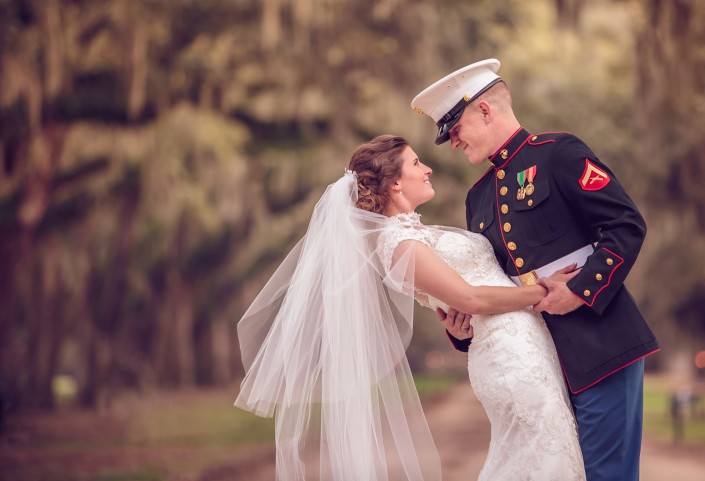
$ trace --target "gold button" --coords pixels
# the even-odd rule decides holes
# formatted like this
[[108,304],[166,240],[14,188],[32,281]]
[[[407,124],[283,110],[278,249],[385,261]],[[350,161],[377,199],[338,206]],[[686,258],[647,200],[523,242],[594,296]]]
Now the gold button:
[[533,204],[533,200],[529,199],[531,200],[528,200],[527,204],[529,205],[527,206],[532,206]]
[[598,273],[595,277],[597,281],[600,281],[604,278],[603,277],[602,275]]
[[606,260],[606,264],[609,265],[613,265],[613,259],[611,258],[607,258]]
[[508,233],[509,232],[511,231],[511,224],[507,222],[503,226],[503,230]]
[[516,250],[517,247],[515,243],[513,242],[508,242],[507,245],[508,249],[513,251]]
[[534,141],[536,141],[537,140],[537,136],[535,135],[534,135],[531,140]]
[[507,204],[503,204],[501,207],[501,211],[503,214],[507,214],[509,209]]
[[590,290],[585,290],[583,293],[585,297],[591,296],[589,295],[591,294]]
[[515,261],[515,265],[520,268],[524,265],[524,262],[522,258],[517,258]]
[[505,178],[505,171],[501,169],[497,171],[497,176],[500,180]]
[[480,222],[479,227],[481,229],[485,228],[484,227],[484,222]]
[[508,191],[508,187],[506,186],[502,186],[500,190],[500,194],[503,196],[506,195],[507,191]]

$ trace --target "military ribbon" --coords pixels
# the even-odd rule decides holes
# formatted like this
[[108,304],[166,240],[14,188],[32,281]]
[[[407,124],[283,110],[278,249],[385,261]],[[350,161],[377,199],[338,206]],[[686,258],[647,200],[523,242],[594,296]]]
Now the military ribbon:
[[526,194],[525,193],[524,185],[526,178],[526,171],[522,171],[517,174],[517,183],[518,181],[520,187],[519,188],[517,192],[517,200],[522,200],[524,199]]
[[535,177],[537,168],[535,164],[534,166],[533,166],[526,170],[526,172],[528,183],[525,188],[525,194],[528,196],[532,195],[534,191],[534,188],[533,181]]

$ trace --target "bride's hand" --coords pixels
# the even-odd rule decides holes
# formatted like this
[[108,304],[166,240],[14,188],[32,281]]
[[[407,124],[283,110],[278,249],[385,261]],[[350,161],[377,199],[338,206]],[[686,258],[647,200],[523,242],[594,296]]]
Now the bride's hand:
[[574,277],[579,273],[581,269],[577,267],[577,263],[573,263],[565,267],[556,271],[548,277],[557,282],[561,282],[565,283]]
[[472,338],[474,334],[471,322],[472,315],[459,312],[455,309],[451,308],[447,313],[437,307],[436,312],[441,322],[450,334],[457,339],[462,340]]

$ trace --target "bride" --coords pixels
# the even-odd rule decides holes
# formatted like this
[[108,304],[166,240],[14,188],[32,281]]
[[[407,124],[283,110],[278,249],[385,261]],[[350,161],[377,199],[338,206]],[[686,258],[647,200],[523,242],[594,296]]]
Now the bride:
[[[315,208],[307,233],[282,263],[238,324],[238,335],[246,373],[235,405],[263,416],[276,416],[277,478],[281,480],[441,480],[440,463],[413,382],[405,353],[411,334],[414,302],[438,311],[452,339],[472,339],[467,361],[470,381],[491,422],[491,438],[488,455],[479,480],[585,480],[585,474],[574,420],[553,342],[542,319],[530,309],[547,294],[541,285],[516,287],[497,264],[490,243],[482,236],[458,229],[423,225],[415,209],[435,196],[429,178],[433,171],[422,163],[403,138],[384,134],[356,148],[344,176],[329,186]],[[573,275],[571,265],[551,277],[565,280]]]

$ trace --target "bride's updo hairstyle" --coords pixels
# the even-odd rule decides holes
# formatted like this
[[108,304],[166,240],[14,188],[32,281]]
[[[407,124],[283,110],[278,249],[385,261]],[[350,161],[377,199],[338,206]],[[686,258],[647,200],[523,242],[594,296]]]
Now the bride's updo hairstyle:
[[401,154],[409,144],[404,138],[387,134],[378,136],[370,141],[362,144],[353,152],[348,169],[357,173],[358,189],[358,199],[355,206],[361,209],[382,214],[389,198],[388,189],[391,184],[401,177],[403,160]]

